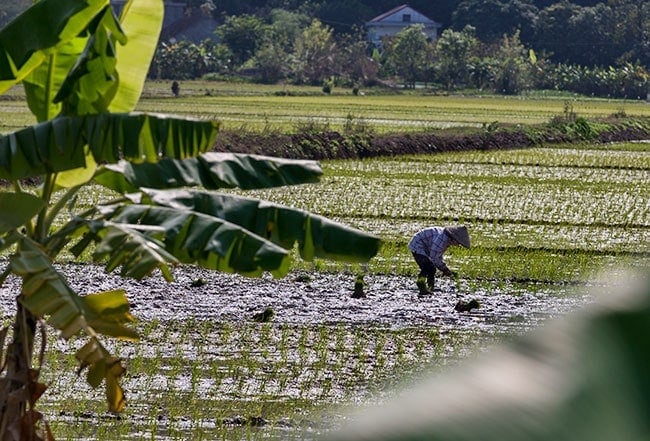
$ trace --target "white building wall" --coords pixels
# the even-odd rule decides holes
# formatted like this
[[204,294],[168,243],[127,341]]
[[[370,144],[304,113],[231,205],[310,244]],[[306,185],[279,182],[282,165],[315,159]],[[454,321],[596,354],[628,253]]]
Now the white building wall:
[[393,36],[409,26],[417,24],[423,25],[425,34],[433,41],[437,40],[437,35],[441,25],[425,16],[417,11],[409,7],[406,7],[384,17],[380,16],[366,23],[369,40],[376,46],[380,47],[382,38]]

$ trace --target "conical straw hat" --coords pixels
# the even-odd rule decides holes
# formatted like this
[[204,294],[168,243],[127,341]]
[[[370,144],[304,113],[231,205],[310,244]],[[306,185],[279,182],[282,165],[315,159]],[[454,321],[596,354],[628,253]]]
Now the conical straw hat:
[[467,228],[464,226],[449,226],[445,227],[445,231],[458,243],[466,248],[470,248],[470,239]]

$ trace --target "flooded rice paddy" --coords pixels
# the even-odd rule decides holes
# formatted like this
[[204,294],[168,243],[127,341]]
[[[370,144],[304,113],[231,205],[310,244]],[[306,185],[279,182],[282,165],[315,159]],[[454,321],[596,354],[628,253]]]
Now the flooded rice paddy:
[[[124,383],[129,401],[126,413],[118,417],[106,414],[101,390],[91,391],[83,379],[74,375],[76,363],[69,344],[58,340],[50,343],[61,352],[47,363],[44,376],[51,386],[43,401],[55,431],[70,439],[312,439],[349,421],[347,414],[363,405],[378,404],[395,395],[402,382],[430,374],[506,339],[529,330],[593,301],[583,287],[556,284],[525,284],[439,279],[434,295],[419,297],[412,276],[366,274],[365,298],[352,299],[355,274],[297,270],[282,280],[269,277],[254,279],[191,268],[176,269],[173,284],[154,277],[140,281],[126,281],[94,265],[69,264],[62,267],[73,288],[85,293],[124,288],[127,294],[143,340],[136,343],[118,343],[114,350],[128,361],[128,371]],[[18,289],[17,280],[10,278],[3,288],[3,316],[12,313],[11,290]],[[478,299],[480,308],[458,313],[454,308],[458,300]],[[253,316],[271,307],[275,314],[268,323],[257,323]],[[69,372],[65,375],[54,375],[59,367]]]
[[[127,411],[119,417],[107,414],[102,389],[91,390],[83,377],[76,377],[77,362],[72,354],[83,342],[50,339],[55,355],[47,360],[41,379],[49,385],[42,407],[58,439],[225,439],[313,439],[349,421],[351,411],[395,397],[404,382],[438,373],[505,340],[536,329],[591,302],[589,273],[599,268],[612,275],[623,265],[647,269],[650,255],[650,207],[649,203],[650,151],[644,146],[624,144],[485,153],[481,152],[324,163],[325,175],[321,183],[245,194],[320,214],[381,236],[384,246],[365,268],[365,298],[352,298],[355,277],[363,268],[322,262],[300,263],[285,279],[254,279],[191,268],[176,268],[174,283],[166,283],[159,275],[140,281],[124,280],[96,265],[68,264],[60,267],[73,289],[86,293],[124,288],[142,340],[135,342],[106,342],[108,349],[126,359]],[[472,233],[472,249],[450,249],[444,260],[463,277],[457,280],[439,278],[435,294],[419,298],[414,279],[415,265],[405,243],[423,226],[464,223]],[[12,315],[19,280],[9,278],[1,289],[0,306],[3,317]],[[458,313],[454,306],[460,301],[478,300],[480,308]],[[93,207],[100,193],[91,192],[78,202]],[[274,311],[270,321],[261,323],[254,318],[266,310]]]

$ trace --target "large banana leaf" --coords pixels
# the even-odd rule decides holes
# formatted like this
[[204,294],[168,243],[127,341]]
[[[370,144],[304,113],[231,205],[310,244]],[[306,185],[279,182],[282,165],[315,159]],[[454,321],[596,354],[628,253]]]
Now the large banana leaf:
[[311,260],[316,257],[354,262],[366,262],[376,254],[381,243],[377,237],[305,211],[255,199],[223,194],[195,191],[178,190],[174,191],[162,191],[147,189],[142,192],[146,196],[145,201],[161,206],[169,207],[182,212],[189,211],[223,219],[233,223],[258,236],[264,237],[286,249],[291,249],[297,240],[302,259]]
[[60,336],[66,339],[84,332],[89,339],[88,343],[76,353],[82,368],[89,367],[88,382],[96,388],[103,378],[106,382],[106,392],[110,410],[118,412],[124,408],[124,396],[118,381],[124,370],[118,359],[110,355],[99,339],[99,333],[123,339],[133,340],[138,338],[137,333],[127,325],[134,320],[129,312],[129,303],[123,290],[92,294],[82,298],[70,288],[61,274],[54,269],[46,253],[36,244],[28,240],[23,240],[20,245],[20,252],[12,256],[10,262],[12,271],[23,278],[23,286],[19,300],[27,309],[38,317],[46,318],[49,324],[60,331]]
[[211,147],[217,134],[218,123],[211,121],[171,118],[146,114],[99,114],[80,117],[61,117],[32,126],[7,135],[0,136],[0,178],[15,180],[37,175],[68,170],[85,166],[86,144],[97,163],[111,163],[124,159],[136,162],[154,162],[163,157],[184,158],[198,155]]
[[134,109],[141,95],[150,64],[159,40],[153,36],[158,36],[162,27],[164,8],[162,0],[130,0],[123,7],[120,19],[121,26],[128,39],[126,44],[117,47],[117,61],[116,68],[119,74],[119,85],[115,96],[108,107],[110,112],[129,112]]
[[36,215],[44,207],[44,202],[39,198],[30,194],[22,193],[0,192],[0,206],[2,209],[0,212],[0,233],[5,233],[15,229],[23,225]]
[[93,243],[97,245],[92,257],[97,261],[106,260],[106,269],[109,273],[120,266],[122,276],[141,279],[151,274],[154,270],[159,269],[166,280],[171,281],[173,278],[169,265],[178,263],[177,259],[166,250],[161,240],[165,232],[164,228],[155,226],[136,225],[75,217],[49,237],[44,245],[49,255],[57,255],[65,246],[74,241],[78,242],[69,250],[77,257]]
[[67,74],[76,62],[87,41],[87,37],[77,37],[57,46],[57,51],[49,54],[40,65],[29,73],[22,81],[28,106],[38,122],[45,121],[54,117],[61,111],[61,103],[54,103],[54,98],[64,81]]
[[34,69],[40,65],[48,55],[50,49],[65,44],[79,35],[102,9],[108,5],[109,0],[40,0],[0,31],[0,94],[19,82]]
[[29,106],[39,122],[53,118],[62,110],[69,115],[80,115],[107,112],[130,112],[135,108],[140,96],[157,42],[152,36],[160,33],[164,8],[161,0],[139,0],[127,2],[122,9],[122,21],[118,22],[109,6],[104,8],[100,20],[95,20],[88,39],[88,34],[57,45],[57,50],[52,52],[23,81]]
[[160,269],[166,280],[171,281],[173,277],[168,264],[178,263],[178,260],[164,249],[164,244],[157,239],[152,233],[160,233],[164,232],[162,228],[151,228],[143,230],[143,226],[119,224],[103,223],[99,229],[99,224],[95,224],[88,235],[72,251],[78,256],[83,250],[89,238],[99,243],[92,257],[97,261],[107,259],[106,270],[109,272],[121,266],[121,276],[141,279],[149,275],[156,269]]
[[119,80],[116,68],[115,47],[118,41],[125,44],[126,38],[112,9],[108,6],[101,15],[99,22],[91,31],[91,35],[84,50],[79,56],[76,63],[68,74],[54,99],[56,103],[63,102],[62,111],[64,115],[82,115],[106,112],[117,91]]
[[135,164],[125,161],[103,167],[95,179],[98,183],[121,193],[137,192],[140,187],[160,189],[199,186],[208,189],[233,188],[252,189],[267,188],[305,183],[316,182],[322,173],[322,170],[316,161],[294,160],[253,155],[207,152],[196,157],[182,160],[163,159],[156,163]]
[[[166,250],[183,263],[197,263],[206,268],[227,272],[235,272],[250,276],[259,276],[266,270],[277,276],[285,275],[289,268],[289,257],[287,251],[271,242],[240,227],[217,217],[187,210],[147,205],[133,204],[131,205],[117,205],[100,208],[106,218],[115,223],[162,227],[165,233],[164,241]],[[141,263],[135,259],[124,261],[125,265],[135,265],[127,270],[131,273],[141,272],[137,267]],[[108,246],[101,251],[108,256],[111,251]],[[76,247],[76,252],[80,252],[82,247]]]

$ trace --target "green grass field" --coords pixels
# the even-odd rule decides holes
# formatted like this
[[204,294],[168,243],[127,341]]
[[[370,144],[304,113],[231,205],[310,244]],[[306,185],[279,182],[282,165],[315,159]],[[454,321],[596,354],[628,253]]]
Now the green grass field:
[[182,86],[187,91],[177,98],[171,97],[171,93],[165,90],[166,83],[149,85],[151,96],[142,100],[139,106],[140,111],[166,112],[213,117],[223,121],[225,129],[276,130],[287,132],[294,131],[306,124],[317,124],[337,130],[341,129],[348,118],[364,121],[378,132],[425,131],[438,129],[462,127],[477,127],[497,121],[503,124],[534,124],[546,122],[555,115],[562,114],[567,99],[575,112],[586,117],[602,117],[622,111],[629,115],[650,116],[650,108],[644,102],[577,98],[526,98],[489,95],[483,96],[437,96],[414,92],[400,94],[355,96],[348,90],[341,89],[332,95],[324,95],[316,88],[286,87],[295,96],[275,96],[274,92],[284,91],[283,86],[257,86],[246,94],[231,92],[227,83],[210,84],[202,83]]
[[[139,111],[186,115],[222,120],[224,129],[237,130],[295,132],[306,126],[316,126],[323,129],[339,130],[351,119],[368,125],[378,132],[427,131],[463,127],[477,127],[497,121],[502,124],[535,124],[547,122],[554,116],[562,114],[567,102],[579,116],[602,117],[622,111],[631,116],[650,116],[650,107],[644,101],[613,100],[539,94],[526,97],[508,97],[492,95],[469,95],[439,96],[413,91],[389,94],[380,94],[370,89],[366,95],[354,96],[350,90],[335,88],[333,95],[324,95],[318,87],[279,85],[257,85],[242,83],[205,82],[181,82],[181,94],[176,98],[172,96],[169,82],[148,82],[138,107]],[[5,133],[32,123],[32,117],[21,96],[20,88],[6,96],[11,99],[0,102],[0,132]],[[276,93],[287,93],[287,96],[277,96]]]

